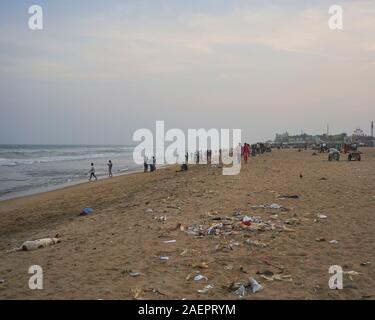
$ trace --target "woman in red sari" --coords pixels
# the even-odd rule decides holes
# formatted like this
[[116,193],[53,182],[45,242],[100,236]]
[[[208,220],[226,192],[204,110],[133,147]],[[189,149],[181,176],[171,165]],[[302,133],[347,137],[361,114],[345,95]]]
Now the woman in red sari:
[[245,143],[243,149],[244,162],[247,163],[250,152],[250,148],[249,144]]

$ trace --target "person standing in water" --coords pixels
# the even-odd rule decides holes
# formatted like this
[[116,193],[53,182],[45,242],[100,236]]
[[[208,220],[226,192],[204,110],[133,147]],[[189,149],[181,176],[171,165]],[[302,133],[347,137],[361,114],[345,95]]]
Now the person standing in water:
[[90,180],[91,182],[91,178],[94,177],[96,182],[96,180],[98,180],[95,174],[95,172],[94,163],[91,163],[91,167],[89,172],[90,174],[89,182]]
[[108,163],[107,162],[108,169],[108,173],[109,177],[113,177],[112,170],[113,164],[110,159]]

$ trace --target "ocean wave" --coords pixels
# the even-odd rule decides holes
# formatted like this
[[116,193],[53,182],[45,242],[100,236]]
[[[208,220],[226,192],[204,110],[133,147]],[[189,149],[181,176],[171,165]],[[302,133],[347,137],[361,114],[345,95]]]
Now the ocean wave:
[[95,159],[109,157],[118,155],[118,153],[99,153],[95,154],[84,154],[80,155],[58,156],[45,157],[33,158],[24,159],[20,158],[13,159],[4,158],[0,158],[0,166],[8,166],[29,165],[39,163],[46,163],[64,161],[74,161]]

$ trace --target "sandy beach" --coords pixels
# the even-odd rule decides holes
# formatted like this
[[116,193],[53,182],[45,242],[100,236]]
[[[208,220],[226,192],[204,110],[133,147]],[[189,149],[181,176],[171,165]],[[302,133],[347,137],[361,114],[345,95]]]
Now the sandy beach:
[[[207,165],[190,166],[189,171],[177,173],[174,167],[150,173],[137,173],[71,187],[32,196],[0,202],[0,280],[0,299],[240,299],[235,293],[236,283],[244,283],[253,276],[264,288],[255,294],[247,292],[243,299],[375,299],[375,285],[375,148],[364,148],[362,162],[327,162],[327,154],[312,155],[312,150],[277,150],[249,160],[238,176],[223,176],[221,167]],[[21,245],[24,241],[55,236],[58,233],[62,243],[33,251],[4,252]],[[328,283],[330,276],[328,270],[331,265],[340,265],[344,271],[356,271],[344,276],[344,290],[329,290]],[[30,265],[41,265],[44,273],[44,290],[30,290],[28,286]],[[275,224],[273,229],[255,229],[259,221]],[[257,222],[247,226],[240,222],[245,215],[256,218]],[[84,206],[95,210],[92,215],[78,216]],[[217,234],[207,234],[208,227],[221,223]],[[258,207],[265,204],[277,204],[282,207],[278,209]],[[193,280],[197,272],[209,279],[197,281]],[[202,231],[194,234],[194,225],[201,225]],[[213,286],[204,293],[200,292],[207,285]],[[286,198],[285,195],[297,195],[299,198]],[[170,260],[161,261],[160,256],[167,256]],[[174,239],[175,243],[164,243]]]

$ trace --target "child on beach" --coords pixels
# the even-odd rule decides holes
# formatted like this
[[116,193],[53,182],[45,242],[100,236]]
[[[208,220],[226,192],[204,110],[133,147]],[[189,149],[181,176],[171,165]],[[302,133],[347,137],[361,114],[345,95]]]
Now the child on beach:
[[96,180],[98,180],[95,174],[95,172],[94,163],[91,163],[91,167],[89,172],[90,174],[89,182],[90,180],[91,182],[91,178],[94,177],[96,182]]
[[110,159],[108,163],[107,162],[108,170],[109,177],[112,177],[113,176],[112,171],[113,164]]

